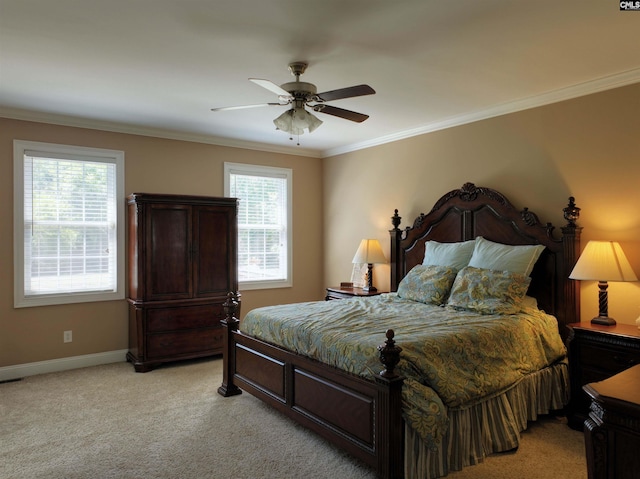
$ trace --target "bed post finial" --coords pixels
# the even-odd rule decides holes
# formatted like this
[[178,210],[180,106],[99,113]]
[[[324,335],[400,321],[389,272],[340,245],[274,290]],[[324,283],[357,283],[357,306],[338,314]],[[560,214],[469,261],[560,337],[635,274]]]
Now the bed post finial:
[[569,201],[568,206],[563,209],[564,217],[568,222],[567,226],[572,227],[576,227],[576,222],[579,217],[580,213],[580,208],[576,206],[574,197],[569,197]]
[[223,307],[225,314],[225,318],[227,322],[231,322],[238,319],[236,315],[239,304],[237,300],[238,293],[234,292],[228,292],[226,301],[223,303]]
[[394,226],[394,230],[398,230],[400,228],[398,228],[401,223],[401,219],[402,219],[398,214],[398,209],[395,209],[394,211],[394,215],[391,217],[393,228]]
[[386,330],[386,340],[384,344],[379,346],[378,349],[380,353],[380,359],[385,368],[379,375],[388,379],[398,377],[394,370],[400,359],[400,353],[403,349],[400,347],[395,345],[394,337],[395,333],[392,329]]

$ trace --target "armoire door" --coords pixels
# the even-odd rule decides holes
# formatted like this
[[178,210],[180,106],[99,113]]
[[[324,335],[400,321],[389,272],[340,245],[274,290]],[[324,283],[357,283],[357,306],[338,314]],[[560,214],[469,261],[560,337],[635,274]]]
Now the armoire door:
[[237,272],[235,266],[235,239],[236,223],[235,210],[226,206],[196,206],[194,212],[194,297],[224,296],[229,292],[235,290]]
[[187,205],[159,203],[147,205],[146,223],[147,235],[146,253],[147,291],[146,298],[150,301],[178,299],[187,299],[193,297],[192,238],[192,207]]

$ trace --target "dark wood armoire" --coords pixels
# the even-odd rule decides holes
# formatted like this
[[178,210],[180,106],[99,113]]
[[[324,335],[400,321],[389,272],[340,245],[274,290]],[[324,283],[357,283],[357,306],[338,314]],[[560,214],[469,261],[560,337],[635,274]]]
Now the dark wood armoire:
[[129,318],[129,350],[127,358],[138,372],[146,372],[165,362],[222,354],[222,332],[220,322],[224,317],[223,305],[229,291],[237,291],[237,199],[194,196],[135,193],[128,196]]

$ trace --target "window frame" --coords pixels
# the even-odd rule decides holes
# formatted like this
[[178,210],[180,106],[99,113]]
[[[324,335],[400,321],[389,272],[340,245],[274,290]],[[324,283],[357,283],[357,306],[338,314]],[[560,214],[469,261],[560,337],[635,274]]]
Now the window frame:
[[[293,247],[292,234],[292,220],[293,170],[288,168],[283,168],[248,164],[224,162],[224,195],[231,198],[230,189],[230,178],[232,174],[241,175],[284,179],[286,183],[287,198],[286,205],[286,237],[287,245],[285,254],[287,265],[285,269],[286,273],[286,278],[277,280],[263,280],[241,281],[239,278],[239,289],[244,290],[272,289],[279,288],[291,287],[293,283],[292,270]],[[238,198],[240,202],[243,199]]]
[[[125,218],[124,191],[124,151],[20,140],[14,140],[14,278],[14,308],[116,300],[125,299]],[[25,191],[24,184],[25,151],[35,151],[45,156],[49,154],[56,158],[65,158],[98,162],[107,162],[115,165],[116,230],[116,282],[114,290],[105,292],[87,291],[25,295],[25,272],[24,268],[25,254],[25,228],[24,200]]]

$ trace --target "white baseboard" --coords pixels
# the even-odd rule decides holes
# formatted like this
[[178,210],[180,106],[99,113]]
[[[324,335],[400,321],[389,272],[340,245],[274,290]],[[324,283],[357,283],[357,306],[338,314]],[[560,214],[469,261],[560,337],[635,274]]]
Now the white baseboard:
[[0,381],[12,380],[34,375],[54,372],[112,363],[125,361],[127,350],[112,351],[57,359],[16,365],[4,367],[0,367]]

